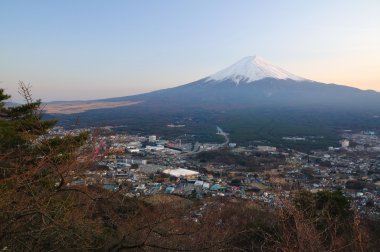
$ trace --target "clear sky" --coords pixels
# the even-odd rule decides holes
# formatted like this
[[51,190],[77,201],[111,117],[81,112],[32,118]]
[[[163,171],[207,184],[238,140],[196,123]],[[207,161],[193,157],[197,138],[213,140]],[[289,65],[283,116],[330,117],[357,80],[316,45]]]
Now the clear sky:
[[34,97],[47,101],[60,100],[91,99],[129,95],[184,84],[207,76],[231,64],[245,56],[259,55],[271,62],[297,75],[321,82],[342,84],[380,91],[380,0],[321,0],[315,1],[293,0],[282,1],[278,0],[136,0],[132,1],[122,0],[63,0],[0,0],[0,86],[17,99],[17,82],[21,80],[32,85]]

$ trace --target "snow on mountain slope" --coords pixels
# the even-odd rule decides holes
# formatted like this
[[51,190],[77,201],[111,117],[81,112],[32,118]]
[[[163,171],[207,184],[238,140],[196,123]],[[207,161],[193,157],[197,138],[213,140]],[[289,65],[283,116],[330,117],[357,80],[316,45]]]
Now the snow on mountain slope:
[[283,69],[270,63],[262,58],[258,56],[250,56],[244,58],[232,65],[208,77],[205,81],[220,81],[231,80],[238,85],[241,81],[246,83],[259,80],[266,78],[285,79],[291,79],[297,81],[302,81],[307,79],[305,79],[290,73]]

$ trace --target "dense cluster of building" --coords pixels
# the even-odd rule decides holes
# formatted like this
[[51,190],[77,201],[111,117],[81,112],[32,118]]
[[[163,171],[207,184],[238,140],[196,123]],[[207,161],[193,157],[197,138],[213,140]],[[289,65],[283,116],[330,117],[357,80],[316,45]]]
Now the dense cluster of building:
[[[358,133],[344,132],[342,136],[341,147],[337,148],[331,147],[326,150],[315,151],[308,154],[289,149],[281,149],[271,146],[255,146],[245,147],[234,144],[192,143],[186,143],[166,140],[155,136],[137,136],[108,132],[108,134],[92,135],[92,141],[96,143],[93,156],[94,166],[86,172],[86,176],[72,181],[71,185],[82,184],[98,184],[109,190],[118,191],[130,197],[136,197],[159,193],[180,195],[186,197],[200,198],[217,196],[224,197],[239,197],[247,199],[262,201],[271,204],[280,204],[284,198],[289,197],[294,190],[304,189],[314,192],[321,190],[341,190],[352,199],[353,205],[360,213],[380,218],[380,140],[374,132],[362,132]],[[241,155],[257,158],[260,168],[219,162],[203,162],[197,157],[200,152],[221,149]],[[64,134],[62,128],[50,133],[53,135]],[[264,155],[266,163],[262,162]],[[297,138],[293,141],[302,141]]]

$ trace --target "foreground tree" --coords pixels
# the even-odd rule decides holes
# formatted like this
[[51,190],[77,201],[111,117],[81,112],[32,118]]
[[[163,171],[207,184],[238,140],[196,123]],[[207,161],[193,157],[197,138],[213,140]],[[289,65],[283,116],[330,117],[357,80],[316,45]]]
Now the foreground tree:
[[4,106],[4,101],[11,97],[5,94],[4,95],[4,90],[0,88],[0,109],[1,113],[0,118],[0,144],[1,158],[3,162],[2,169],[3,179],[10,176],[20,174],[26,171],[27,167],[27,163],[22,163],[19,157],[21,156],[27,156],[28,163],[32,162],[36,155],[46,153],[38,153],[39,149],[42,145],[37,143],[38,138],[47,132],[47,130],[55,125],[56,121],[52,120],[42,120],[42,116],[40,108],[41,104],[41,100],[33,101],[30,91],[30,87],[21,82],[19,84],[19,92],[23,97],[25,101],[25,104],[8,108]]
[[83,165],[76,162],[77,150],[86,140],[86,134],[81,134],[77,136],[67,136],[63,138],[49,138],[44,135],[48,129],[55,125],[56,121],[52,120],[42,120],[41,101],[32,99],[29,86],[20,82],[20,93],[25,100],[25,104],[8,108],[3,101],[11,97],[5,94],[3,89],[0,89],[0,214],[0,243],[3,247],[16,251],[29,249],[34,246],[39,249],[48,248],[58,239],[65,240],[70,235],[64,223],[70,220],[70,209],[76,196],[61,192],[67,182],[69,172]]

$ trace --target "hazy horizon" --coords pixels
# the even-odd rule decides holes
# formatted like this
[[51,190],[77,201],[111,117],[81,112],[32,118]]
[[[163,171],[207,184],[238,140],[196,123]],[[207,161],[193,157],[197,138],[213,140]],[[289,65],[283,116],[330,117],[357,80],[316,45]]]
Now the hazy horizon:
[[320,82],[341,84],[364,89],[380,90],[380,17],[377,12],[380,8],[380,1],[320,1],[311,3],[294,0],[285,2],[235,1],[156,1],[111,1],[106,3],[101,1],[11,1],[1,1],[0,7],[3,11],[0,20],[2,54],[0,58],[0,86],[13,96],[14,101],[20,100],[17,91],[17,82],[21,80],[32,85],[34,97],[45,101],[60,100],[84,100],[131,95],[185,84],[213,74],[246,56],[259,55],[294,74]]

